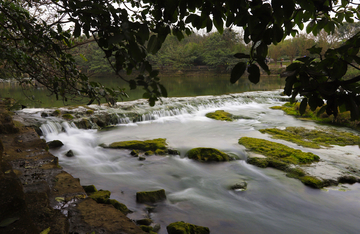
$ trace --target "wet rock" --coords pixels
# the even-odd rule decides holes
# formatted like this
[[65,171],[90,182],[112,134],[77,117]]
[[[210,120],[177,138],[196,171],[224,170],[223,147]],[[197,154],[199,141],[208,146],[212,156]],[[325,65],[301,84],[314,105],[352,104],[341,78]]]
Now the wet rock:
[[86,193],[89,194],[93,193],[98,191],[94,185],[89,185],[87,186],[82,186]]
[[216,110],[218,111],[208,113],[205,115],[206,117],[211,118],[216,120],[227,121],[233,121],[233,115],[229,113],[224,111],[225,110]]
[[359,179],[353,176],[352,176],[346,175],[348,176],[343,176],[339,178],[338,177],[338,182],[341,183],[353,184],[360,181],[359,180]]
[[57,140],[53,140],[55,141],[51,141],[47,143],[49,147],[49,149],[59,148],[60,147],[64,145],[61,141]]
[[153,227],[144,225],[140,225],[140,227],[144,232],[149,233],[153,233]]
[[139,155],[139,151],[137,150],[132,150],[130,154],[135,157],[138,157]]
[[243,181],[242,182],[236,183],[237,184],[231,186],[230,189],[233,190],[246,190],[247,188],[247,182]]
[[144,157],[139,157],[138,159],[139,161],[143,161],[147,159]]
[[45,112],[42,112],[41,115],[41,117],[45,118],[49,116],[49,114]]
[[313,188],[315,188],[319,189],[323,187],[324,187],[323,181],[315,177],[311,176],[303,176],[305,177],[301,177],[300,179],[302,183]]
[[136,224],[141,225],[147,225],[147,226],[151,225],[152,221],[151,219],[139,219],[141,220],[136,220]]
[[163,189],[159,190],[153,191],[147,191],[137,192],[136,195],[136,201],[140,203],[148,203],[146,202],[154,203],[160,201],[167,199],[166,198],[165,190]]
[[146,151],[145,154],[146,156],[150,156],[154,154],[154,152],[150,150],[148,151]]
[[90,129],[92,128],[92,124],[90,120],[86,118],[82,118],[80,121],[74,122],[77,127],[81,129]]
[[127,208],[127,206],[122,203],[121,203],[114,199],[108,199],[106,203],[109,204],[113,205],[114,207],[115,208],[120,211],[124,214],[126,215],[127,214],[132,212]]
[[168,153],[168,154],[173,155],[180,155],[180,152],[178,150],[174,149],[167,149]]
[[199,226],[192,224],[186,223],[182,221],[178,222],[172,223],[171,224],[167,226],[167,230],[168,234],[209,234],[210,232],[209,228],[207,227]]
[[72,150],[70,150],[64,155],[68,157],[73,157],[75,155]]
[[158,138],[158,139],[149,140],[141,141],[136,140],[132,141],[128,141],[116,142],[110,144],[109,147],[110,148],[117,148],[134,149],[138,150],[147,151],[149,150],[154,151],[158,149],[165,149],[167,148],[166,139],[162,138]]
[[213,148],[203,148],[199,147],[201,148],[194,148],[187,152],[187,154],[188,158],[193,159],[200,161],[206,162],[215,161],[229,161],[233,159],[228,156],[228,155],[221,151]]

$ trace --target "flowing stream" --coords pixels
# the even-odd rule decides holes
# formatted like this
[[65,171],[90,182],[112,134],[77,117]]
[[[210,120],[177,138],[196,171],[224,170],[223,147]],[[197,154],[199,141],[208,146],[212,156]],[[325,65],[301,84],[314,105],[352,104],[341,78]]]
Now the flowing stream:
[[[311,128],[320,126],[310,121],[304,121],[285,115],[281,110],[273,110],[268,107],[283,104],[279,90],[266,92],[250,92],[234,95],[181,98],[173,98],[152,108],[145,104],[138,108],[142,117],[139,122],[126,121],[127,117],[126,113],[119,114],[119,123],[116,128],[107,131],[87,130],[79,129],[65,122],[54,124],[55,118],[42,126],[46,141],[61,140],[65,145],[59,149],[50,151],[60,159],[60,164],[66,171],[79,178],[83,185],[94,184],[97,188],[112,191],[111,197],[125,204],[134,212],[127,216],[132,219],[141,219],[149,216],[154,222],[161,225],[160,234],[165,234],[167,225],[173,222],[182,221],[209,227],[211,234],[255,233],[360,233],[360,184],[342,185],[342,189],[334,188],[319,190],[306,187],[298,180],[286,177],[284,172],[269,168],[263,169],[246,163],[248,154],[243,146],[238,144],[238,139],[245,136],[272,139],[268,136],[260,133],[259,129],[275,127],[300,126]],[[130,155],[130,150],[108,149],[97,146],[102,143],[108,144],[117,141],[154,139],[166,137],[169,147],[179,150],[180,156],[148,156],[144,162]],[[212,147],[237,156],[240,160],[217,163],[202,163],[186,158],[186,152],[195,147]],[[334,154],[353,158],[360,161],[360,151],[358,146],[335,147],[330,149],[309,149],[286,143],[292,147],[316,153],[322,158]],[[165,189],[167,197],[166,201],[156,203],[149,214],[147,205],[136,203],[135,192]],[[207,118],[204,114],[221,109],[244,118],[231,122],[218,121]],[[234,191],[228,187],[245,180],[249,187],[244,191]],[[75,152],[75,157],[66,157],[65,153],[70,149]]]

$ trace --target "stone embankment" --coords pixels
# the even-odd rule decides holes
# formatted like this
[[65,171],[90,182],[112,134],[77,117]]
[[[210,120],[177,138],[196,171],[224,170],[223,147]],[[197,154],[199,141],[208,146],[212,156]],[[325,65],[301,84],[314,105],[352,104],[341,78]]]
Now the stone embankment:
[[48,147],[45,141],[40,138],[33,128],[27,127],[13,120],[12,113],[6,110],[6,100],[0,100],[0,233],[16,234],[27,233],[94,233],[145,233],[133,222],[111,204],[101,204],[96,202],[86,194],[78,179],[74,178],[59,166],[58,159],[47,151]]

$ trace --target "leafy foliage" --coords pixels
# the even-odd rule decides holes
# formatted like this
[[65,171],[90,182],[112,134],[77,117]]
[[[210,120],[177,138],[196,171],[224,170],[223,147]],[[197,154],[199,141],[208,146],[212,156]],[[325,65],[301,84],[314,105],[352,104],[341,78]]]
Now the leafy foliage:
[[[149,54],[156,54],[161,48],[167,37],[172,34],[180,41],[192,33],[193,29],[210,31],[215,27],[218,32],[226,34],[224,27],[241,27],[243,31],[243,41],[251,46],[249,54],[237,55],[238,61],[234,66],[231,76],[231,83],[238,81],[243,74],[247,74],[250,81],[257,83],[260,77],[260,68],[269,74],[269,69],[265,61],[270,44],[276,45],[289,35],[296,36],[297,28],[304,29],[307,22],[306,32],[317,35],[323,32],[331,33],[344,22],[353,23],[355,17],[360,18],[359,6],[351,0],[342,1],[334,0],[318,0],[314,1],[302,0],[212,0],[208,1],[198,0],[165,1],[161,0],[93,0],[89,1],[69,0],[34,1],[30,0],[16,1],[0,0],[0,33],[1,39],[0,46],[3,52],[0,56],[1,66],[6,66],[14,76],[25,75],[31,77],[20,81],[27,82],[36,81],[47,87],[52,93],[66,101],[69,96],[88,96],[92,102],[104,96],[112,105],[118,97],[125,94],[123,89],[107,88],[96,82],[89,82],[88,78],[77,69],[75,60],[67,51],[88,40],[94,40],[102,51],[104,57],[118,76],[129,83],[131,89],[142,87],[145,91],[143,97],[149,99],[150,105],[154,105],[160,96],[166,96],[166,92],[158,77],[158,71],[154,70],[147,58]],[[285,93],[294,97],[299,94],[304,97],[302,106],[309,104],[312,109],[322,106],[326,100],[326,113],[336,115],[340,111],[350,110],[353,119],[360,118],[358,88],[359,76],[345,80],[343,77],[349,66],[357,67],[360,60],[358,54],[360,41],[358,32],[336,49],[330,48],[324,51],[318,47],[313,47],[309,50],[310,56],[298,60],[287,68]],[[40,17],[39,20],[24,7],[31,8],[38,5],[52,6],[54,19],[49,23]],[[204,60],[212,61],[208,56],[213,57],[218,55],[216,48],[204,54]],[[121,73],[131,74],[134,69],[140,72],[135,78],[126,78]],[[66,30],[71,21],[72,27]],[[181,57],[187,57],[185,52]],[[228,63],[226,60],[219,63]]]

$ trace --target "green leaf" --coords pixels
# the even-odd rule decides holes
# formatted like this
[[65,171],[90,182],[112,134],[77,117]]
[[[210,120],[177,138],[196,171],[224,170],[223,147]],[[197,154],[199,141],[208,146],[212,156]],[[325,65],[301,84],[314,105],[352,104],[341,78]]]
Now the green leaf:
[[260,71],[259,67],[255,64],[251,64],[249,68],[248,69],[249,74],[248,78],[252,83],[257,84],[259,82],[260,78]]
[[215,26],[221,35],[223,32],[223,21],[221,17],[222,16],[216,15],[215,14],[213,21]]
[[88,61],[84,55],[80,53],[79,55],[86,63]]
[[240,63],[237,63],[234,67],[231,72],[231,75],[230,82],[234,84],[236,82],[237,82],[244,73],[247,67],[247,63],[243,62],[238,62]]
[[284,32],[280,25],[276,24],[274,24],[273,29],[273,39],[275,40],[274,42],[278,43],[283,39],[284,33]]
[[77,22],[75,22],[75,28],[73,34],[74,37],[79,37],[81,34],[81,27],[79,23]]
[[305,112],[307,105],[307,98],[303,98],[303,99],[300,105],[299,111],[302,116]]
[[20,219],[19,217],[11,217],[13,218],[8,218],[1,221],[0,223],[0,227],[5,227],[11,224]]

